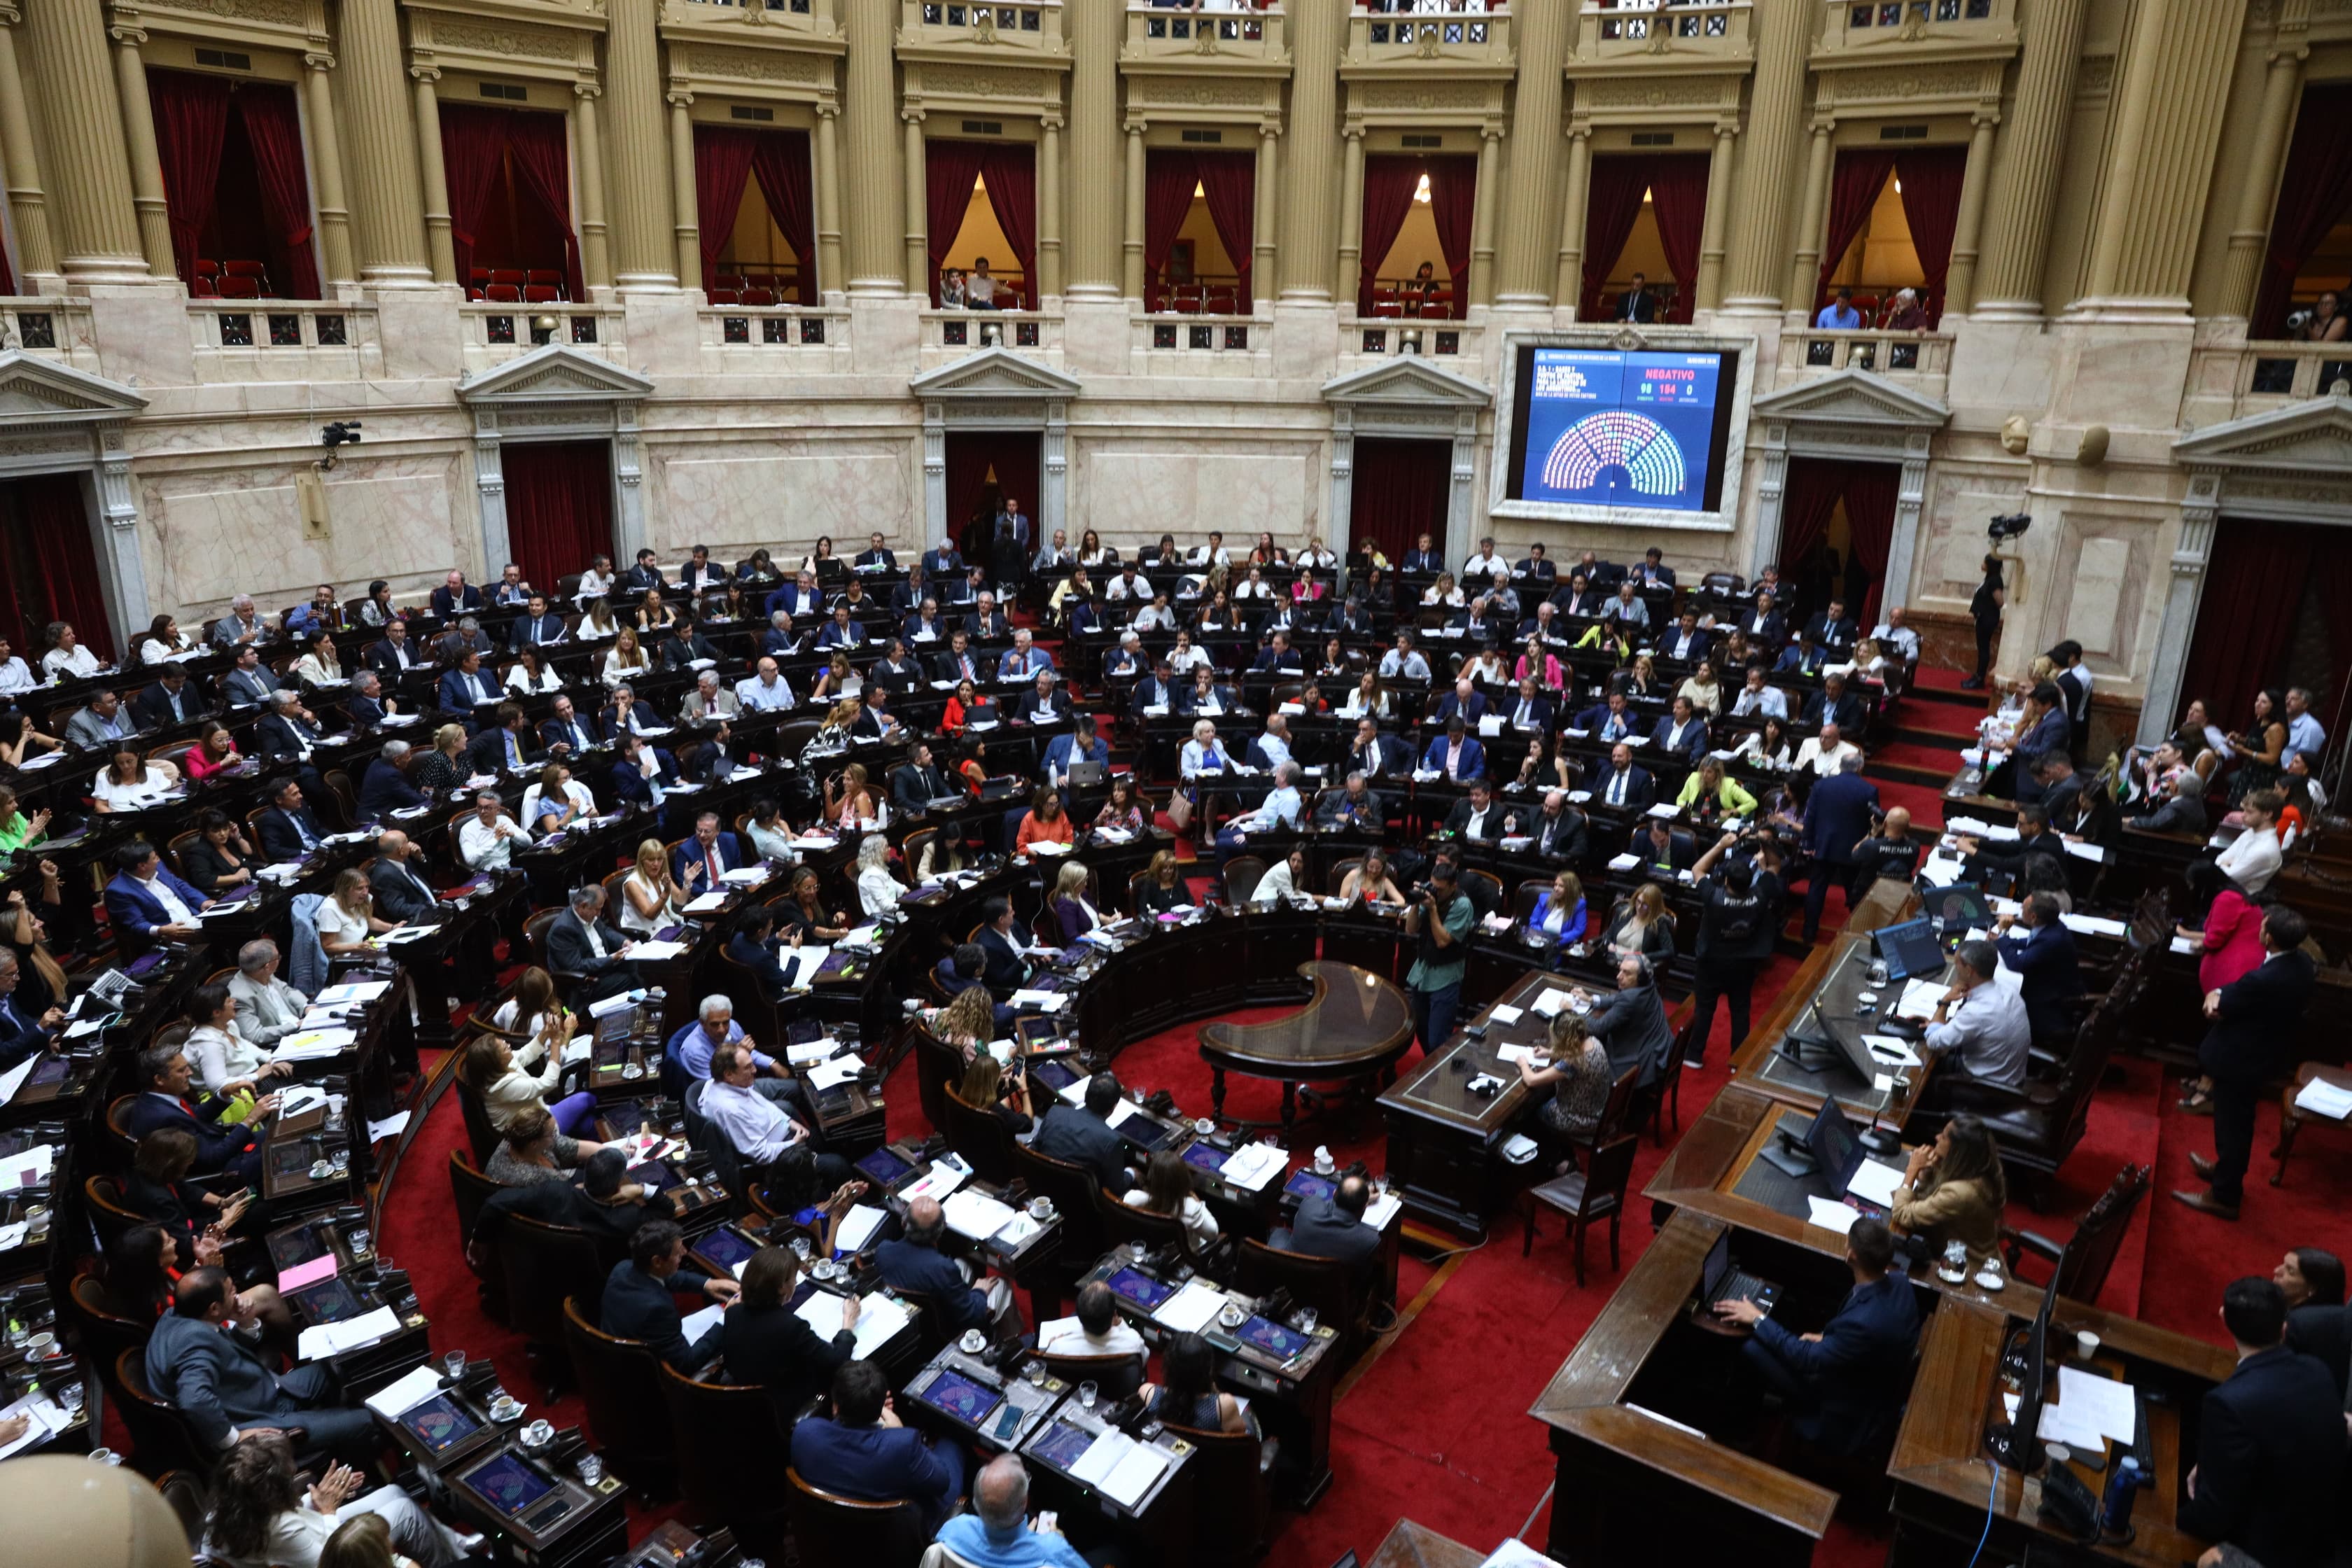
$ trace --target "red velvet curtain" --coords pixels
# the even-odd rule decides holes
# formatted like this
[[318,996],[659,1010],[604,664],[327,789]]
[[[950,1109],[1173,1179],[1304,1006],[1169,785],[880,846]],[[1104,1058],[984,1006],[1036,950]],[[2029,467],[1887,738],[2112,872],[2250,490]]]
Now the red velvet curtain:
[[547,584],[585,569],[595,554],[612,554],[612,458],[609,440],[502,445],[501,449],[509,557],[520,565],[527,581]]
[[1610,307],[1605,293],[1607,279],[1623,250],[1640,214],[1644,192],[1648,191],[1655,160],[1646,155],[1594,156],[1591,162],[1579,320],[1605,320]]
[[[2263,687],[2284,681],[2307,583],[2317,577],[2323,605],[2339,607],[2352,600],[2352,540],[2326,526],[2302,525],[2223,517],[2219,524],[2182,683],[2181,706],[2201,698],[2212,722],[2234,731],[2250,722],[2252,697]],[[2330,651],[2339,682],[2352,658],[2352,616],[2328,616]]]
[[1822,300],[1831,279],[1855,238],[1860,235],[1888,175],[1895,166],[1895,153],[1875,150],[1842,152],[1836,159],[1817,285],[1816,307]]
[[1163,270],[1190,209],[1200,179],[1194,155],[1187,150],[1149,152],[1146,163],[1144,259],[1148,292],[1160,289]]
[[2352,212],[2352,84],[2340,82],[2305,88],[2273,211],[2270,239],[2252,317],[2252,336],[2273,339],[2284,337],[2294,278],[2335,226]]
[[1832,459],[1795,458],[1789,460],[1782,495],[1779,557],[1784,576],[1793,578],[1801,563],[1827,537],[1838,502],[1843,499],[1853,465]]
[[1960,147],[1940,147],[1898,153],[1895,166],[1904,210],[1924,277],[1922,301],[1932,321],[1940,317],[1965,177],[1967,149]]
[[983,563],[989,557],[986,533],[973,528],[974,516],[982,505],[992,470],[1002,494],[1016,498],[1034,521],[1038,516],[1039,437],[1033,434],[984,432],[950,432],[945,444],[945,531],[963,544],[968,559]]
[[239,83],[235,98],[253,155],[263,207],[282,247],[289,274],[283,280],[282,297],[317,300],[320,292],[299,114],[292,89],[273,84]]
[[495,182],[503,166],[506,146],[506,114],[502,111],[445,102],[439,105],[439,121],[457,275],[460,285],[470,284],[477,235]]
[[751,167],[772,217],[797,257],[797,303],[812,307],[819,302],[820,280],[817,275],[817,248],[809,137],[803,132],[771,131],[758,133]]
[[149,72],[149,89],[158,142],[169,222],[179,275],[184,283],[193,281],[202,236],[215,207],[231,94],[231,84],[225,79],[188,72],[159,69]]
[[1014,252],[1022,275],[1022,309],[1036,310],[1036,184],[1034,150],[1025,144],[985,143],[981,172],[992,211]]
[[16,292],[16,289],[5,246],[0,244],[0,295],[12,296]]
[[571,218],[566,121],[553,113],[506,111],[509,150],[520,187],[535,196],[547,215],[554,221],[562,236],[569,297],[576,301],[586,298],[579,243]]
[[1466,318],[1476,181],[1477,160],[1473,156],[1433,157],[1425,161],[1431,182],[1431,205],[1442,250],[1449,269],[1453,304],[1451,313],[1454,320]]
[[1653,211],[1667,261],[1677,286],[1672,309],[1664,316],[1668,322],[1688,323],[1693,318],[1711,160],[1706,154],[1660,155],[1653,159],[1649,185],[1653,197]]
[[1251,311],[1255,234],[1255,154],[1244,153],[1205,153],[1193,154],[1196,172],[1212,221],[1238,274],[1237,310],[1242,314]]
[[707,296],[717,289],[717,260],[732,237],[751,170],[759,132],[729,126],[698,124],[693,129],[698,222],[703,287]]
[[[113,634],[92,542],[89,504],[80,475],[50,473],[16,481],[19,512],[29,540],[34,572],[33,598],[44,620],[69,622],[82,641],[109,661],[116,655]],[[38,664],[28,651],[41,644],[27,644],[28,664]]]
[[1349,536],[1352,548],[1375,544],[1391,562],[1401,561],[1422,531],[1427,531],[1442,544],[1445,537],[1452,465],[1452,445],[1443,441],[1359,437],[1353,444]]
[[1379,267],[1396,239],[1410,212],[1420,178],[1425,171],[1425,161],[1418,158],[1377,156],[1365,158],[1360,261],[1358,309],[1360,316],[1372,315],[1373,288]]
[[926,212],[927,247],[931,273],[931,301],[939,304],[940,272],[966,216],[975,182],[981,177],[988,149],[987,144],[948,141],[926,142]]
[[1869,627],[1877,625],[1877,607],[1882,600],[1901,482],[1901,467],[1890,464],[1850,463],[1843,497],[1848,522],[1851,555],[1870,576],[1860,605],[1853,606],[1859,626]]

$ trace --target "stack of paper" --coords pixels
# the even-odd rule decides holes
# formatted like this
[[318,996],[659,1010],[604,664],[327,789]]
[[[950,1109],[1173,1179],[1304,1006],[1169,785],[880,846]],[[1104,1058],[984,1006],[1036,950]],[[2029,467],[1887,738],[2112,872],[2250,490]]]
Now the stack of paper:
[[366,1399],[367,1406],[388,1420],[396,1420],[407,1411],[441,1391],[442,1380],[438,1361],[416,1368]]
[[862,1059],[853,1054],[841,1056],[829,1060],[811,1065],[804,1071],[803,1075],[812,1090],[821,1091],[856,1079],[865,1067]]
[[36,1184],[47,1179],[51,1173],[56,1155],[54,1147],[45,1143],[29,1148],[15,1154],[0,1158],[0,1189]]
[[630,955],[633,960],[656,961],[673,959],[683,955],[689,951],[687,942],[652,939],[641,939],[634,943]]
[[698,896],[685,906],[685,913],[714,912],[723,907],[729,895],[725,889],[715,889]]
[[756,885],[765,880],[769,875],[766,866],[752,866],[722,871],[720,881],[734,886],[748,886]]
[[1374,1194],[1368,1204],[1362,1223],[1377,1230],[1384,1230],[1391,1217],[1402,1211],[1402,1200],[1393,1192]]
[[1539,1016],[1548,1019],[1556,1016],[1568,1005],[1570,993],[1565,989],[1547,988],[1535,998],[1530,1009]]
[[399,1320],[388,1305],[347,1321],[316,1325],[302,1330],[298,1342],[298,1359],[307,1362],[322,1359],[372,1343],[399,1330]]
[[5,1073],[0,1073],[0,1104],[5,1104],[13,1099],[41,1058],[36,1053]]
[[1517,1023],[1523,1016],[1523,1010],[1517,1007],[1497,1005],[1490,1010],[1489,1022],[1496,1026],[1507,1027]]
[[943,1202],[942,1208],[947,1224],[957,1232],[974,1240],[985,1241],[1004,1228],[1013,1219],[1014,1212],[1010,1205],[973,1190],[964,1189],[956,1192]]
[[1932,1018],[1937,1003],[1942,999],[1948,988],[1943,982],[1914,979],[1907,982],[1895,1011],[1896,1017],[1924,1022]]
[[1845,1234],[1861,1215],[1858,1210],[1843,1203],[1809,1194],[1809,1221],[1811,1225],[1841,1234]]
[[1904,1173],[1902,1168],[1871,1159],[1864,1159],[1849,1180],[1846,1190],[1881,1208],[1890,1208]]
[[786,1059],[793,1067],[802,1067],[826,1060],[840,1050],[840,1042],[829,1035],[811,1041],[800,1043],[788,1043],[786,1048]]
[[295,1061],[328,1058],[354,1045],[358,1037],[356,1032],[347,1027],[331,1027],[305,1031],[281,1038],[272,1054],[273,1061]]
[[2059,1370],[2059,1403],[2071,1413],[2071,1421],[2095,1428],[2102,1436],[2126,1445],[2132,1442],[2137,1427],[2137,1404],[2131,1384],[2063,1365]]
[[314,1005],[338,1007],[370,1003],[387,994],[391,987],[391,982],[383,980],[366,980],[331,985],[319,993],[312,1000]]
[[689,1344],[696,1342],[706,1333],[719,1326],[723,1317],[724,1304],[714,1302],[683,1318],[680,1322],[680,1332]]
[[376,940],[390,945],[404,945],[435,934],[438,927],[427,924],[404,926],[383,935]]
[[[855,1359],[864,1360],[896,1335],[911,1321],[903,1304],[877,1291],[861,1297],[859,1320],[853,1329]],[[822,1340],[828,1341],[841,1331],[846,1298],[818,1289],[793,1310]]]
[[1195,1279],[1187,1281],[1179,1291],[1152,1313],[1152,1320],[1176,1331],[1199,1331],[1213,1322],[1227,1302],[1226,1297],[1220,1291]]
[[837,1250],[852,1253],[862,1251],[889,1215],[886,1208],[856,1204],[841,1218],[836,1226],[834,1240]]
[[2352,1114],[2352,1092],[2323,1079],[2315,1078],[2299,1090],[2294,1102],[2297,1109],[2340,1121]]
[[[1009,1004],[1017,1008],[1028,1007],[1047,1013],[1058,1013],[1067,1006],[1070,998],[1067,994],[1055,991],[1022,989],[1013,992]],[[1058,952],[1059,949],[1049,949],[1045,951]]]
[[1478,1568],[1563,1568],[1558,1561],[1538,1552],[1516,1537],[1504,1542],[1480,1564]]
[[961,1185],[967,1178],[968,1173],[941,1160],[934,1163],[925,1174],[901,1190],[899,1196],[910,1204],[917,1198],[928,1196],[943,1200]]
[[1243,1145],[1228,1159],[1219,1173],[1223,1179],[1244,1190],[1259,1191],[1287,1167],[1287,1153],[1277,1145],[1259,1142]]

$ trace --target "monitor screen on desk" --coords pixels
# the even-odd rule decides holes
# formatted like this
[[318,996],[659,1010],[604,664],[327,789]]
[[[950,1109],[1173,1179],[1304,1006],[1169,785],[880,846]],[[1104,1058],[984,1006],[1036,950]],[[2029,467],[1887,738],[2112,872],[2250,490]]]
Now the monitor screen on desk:
[[1313,1340],[1311,1336],[1255,1315],[1250,1315],[1234,1332],[1237,1339],[1283,1361],[1295,1359],[1312,1347]]
[[1106,1282],[1113,1293],[1149,1310],[1155,1310],[1177,1293],[1177,1288],[1164,1284],[1131,1268],[1122,1268],[1112,1274]]
[[760,1247],[729,1226],[722,1226],[701,1238],[695,1247],[705,1258],[732,1273],[760,1251]]
[[1187,1164],[1212,1173],[1221,1172],[1229,1158],[1225,1153],[1208,1142],[1196,1141],[1184,1150],[1182,1157]]
[[1336,1194],[1338,1183],[1334,1180],[1318,1174],[1309,1169],[1302,1167],[1291,1174],[1285,1184],[1285,1193],[1303,1200],[1310,1196],[1328,1200]]
[[1003,1400],[1000,1394],[951,1370],[944,1369],[916,1396],[929,1405],[970,1426],[978,1428]]
[[1955,883],[1942,888],[1929,887],[1922,889],[1923,911],[1943,932],[1990,927],[1995,916],[1980,887],[1968,883]]
[[1066,1420],[1055,1418],[1029,1447],[1029,1452],[1066,1472],[1073,1469],[1096,1441],[1096,1434]]
[[331,1250],[324,1234],[325,1221],[312,1221],[270,1234],[268,1237],[268,1247],[273,1263],[280,1273],[327,1256]]
[[446,1394],[431,1396],[402,1415],[401,1421],[432,1453],[444,1453],[481,1428],[476,1421]]
[[462,1479],[487,1501],[509,1517],[519,1516],[556,1489],[552,1481],[512,1454],[501,1453],[465,1475]]
[[1846,1184],[1863,1156],[1857,1133],[1834,1099],[1826,1097],[1806,1134],[1806,1144],[1815,1162],[1822,1179],[1827,1184],[1832,1195],[1843,1195]]
[[344,1321],[357,1318],[372,1309],[361,1301],[348,1283],[337,1277],[295,1291],[292,1298],[305,1321],[315,1325]]
[[1033,1060],[1027,1069],[1029,1076],[1056,1094],[1078,1080],[1080,1075],[1060,1061],[1044,1060]]
[[886,1147],[871,1151],[855,1163],[859,1171],[884,1187],[891,1187],[913,1171],[913,1166]]

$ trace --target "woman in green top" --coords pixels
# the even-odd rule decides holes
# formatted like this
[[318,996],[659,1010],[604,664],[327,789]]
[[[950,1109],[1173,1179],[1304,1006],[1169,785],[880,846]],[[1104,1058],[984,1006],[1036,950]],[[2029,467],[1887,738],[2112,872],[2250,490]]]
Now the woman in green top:
[[1696,814],[1703,820],[1752,816],[1759,805],[1754,796],[1737,782],[1726,775],[1719,759],[1710,756],[1703,759],[1698,769],[1687,778],[1675,802],[1679,807],[1689,808],[1698,802],[1706,802]]
[[43,840],[52,814],[46,809],[29,816],[21,810],[16,791],[0,784],[0,852],[14,853]]

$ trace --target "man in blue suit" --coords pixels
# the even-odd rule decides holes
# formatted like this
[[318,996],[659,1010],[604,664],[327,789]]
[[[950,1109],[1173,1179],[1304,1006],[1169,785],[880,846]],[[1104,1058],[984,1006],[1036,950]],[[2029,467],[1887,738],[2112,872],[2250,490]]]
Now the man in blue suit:
[[109,921],[120,941],[128,932],[152,942],[186,940],[200,933],[201,927],[194,916],[215,901],[163,866],[157,850],[142,840],[134,840],[114,852],[118,873],[106,886],[104,898]]
[[721,831],[719,814],[706,811],[698,816],[694,835],[680,844],[673,854],[673,881],[696,897],[719,887],[722,873],[741,868],[751,863],[734,833]]
[[2044,889],[2032,893],[2023,901],[2023,932],[2012,931],[2017,916],[2000,916],[1997,944],[2003,965],[2021,976],[2021,996],[2027,1011],[2033,1038],[2039,1043],[2063,1039],[2074,1021],[2070,1005],[2084,992],[2073,932],[2063,924],[2056,895]]
[[1671,713],[1658,721],[1652,734],[1653,742],[1668,760],[1680,754],[1695,768],[1709,748],[1709,731],[1705,721],[1696,716],[1689,698],[1678,695],[1673,699]]
[[1447,721],[1445,733],[1432,742],[1422,760],[1422,766],[1424,770],[1436,772],[1455,782],[1463,783],[1485,773],[1485,758],[1481,742],[1466,733],[1467,726],[1463,717],[1457,713]]
[[1591,785],[1593,801],[1603,805],[1635,812],[1646,811],[1657,800],[1654,776],[1633,763],[1632,747],[1621,740],[1611,750],[1611,768],[1596,776]]
[[2339,1391],[2326,1363],[2281,1342],[2287,1314],[2284,1293],[2273,1280],[2257,1276],[2238,1279],[2224,1290],[2221,1315],[2238,1354],[2235,1370],[2202,1397],[2195,1464],[2177,1517],[2180,1530],[2202,1539],[2229,1543],[2267,1568],[2324,1568],[2338,1547],[2340,1479],[2347,1436]]
[[1488,711],[1486,696],[1478,691],[1470,679],[1464,677],[1456,679],[1451,690],[1438,702],[1433,717],[1434,722],[1443,724],[1458,715],[1468,724],[1475,724]]
[[2044,681],[2029,693],[2027,711],[2031,721],[2023,726],[2023,733],[2014,748],[2014,798],[2021,804],[2040,803],[2047,788],[2039,774],[2038,761],[2045,755],[2068,752],[2073,733],[2063,691],[2055,683]]
[[1059,733],[1047,744],[1042,763],[1047,779],[1057,789],[1065,787],[1068,772],[1073,763],[1084,762],[1107,766],[1109,759],[1109,748],[1097,731],[1089,725]]
[[1577,713],[1568,726],[1605,743],[1612,743],[1643,732],[1638,716],[1630,710],[1622,690],[1612,689],[1603,704],[1593,705]]
[[1058,1100],[1047,1109],[1032,1146],[1039,1152],[1087,1168],[1107,1189],[1124,1194],[1129,1177],[1127,1147],[1108,1122],[1124,1093],[1115,1074],[1104,1070],[1094,1075],[1087,1082],[1082,1109]]
[[1795,1430],[1816,1447],[1839,1457],[1861,1453],[1893,1426],[1909,1393],[1909,1363],[1918,1328],[1917,1306],[1908,1279],[1891,1272],[1893,1237],[1883,1221],[1867,1216],[1856,1220],[1847,1235],[1846,1259],[1855,1283],[1842,1306],[1818,1333],[1801,1335],[1778,1323],[1746,1298],[1726,1300],[1714,1307],[1719,1319],[1753,1330],[1742,1357],[1787,1403]]
[[482,671],[480,655],[468,649],[460,658],[455,668],[444,673],[439,682],[438,700],[440,708],[459,716],[461,720],[470,720],[478,704],[494,701],[499,697],[499,689],[492,678]]
[[425,796],[410,783],[407,775],[414,752],[406,741],[387,741],[364,774],[357,803],[359,816],[365,821],[379,818],[393,811],[428,804]]
[[963,1466],[961,1448],[951,1442],[933,1446],[901,1422],[892,1409],[887,1377],[872,1362],[850,1360],[833,1374],[831,1415],[806,1417],[793,1427],[791,1442],[791,1466],[803,1479],[824,1491],[866,1501],[885,1502],[911,1500],[924,1506],[926,1536],[945,1521],[963,1489]]
[[909,1204],[899,1237],[883,1242],[876,1250],[876,1264],[883,1282],[895,1289],[916,1291],[928,1298],[940,1312],[951,1337],[977,1328],[986,1333],[1011,1310],[1013,1327],[1018,1327],[1017,1312],[1007,1287],[999,1279],[988,1278],[983,1288],[971,1285],[956,1261],[938,1250],[947,1227],[942,1208],[937,1198],[918,1197]]
[[[647,747],[635,732],[623,732],[615,741],[616,758],[611,775],[616,796],[623,803],[645,806],[658,806],[664,793],[679,781],[675,757],[667,750]],[[646,771],[646,759],[652,759],[653,772]]]
[[716,1324],[691,1344],[684,1336],[676,1296],[696,1294],[725,1304],[740,1294],[739,1283],[686,1270],[686,1247],[682,1230],[670,1220],[650,1220],[639,1226],[630,1237],[629,1258],[613,1267],[604,1288],[601,1326],[606,1333],[646,1342],[656,1355],[677,1371],[691,1375],[717,1355],[722,1330]]
[[132,1099],[125,1113],[125,1128],[134,1142],[155,1131],[171,1128],[184,1131],[195,1141],[197,1152],[191,1169],[199,1175],[224,1173],[248,1184],[259,1176],[263,1128],[278,1103],[274,1094],[255,1101],[255,1113],[242,1123],[220,1124],[228,1103],[193,1089],[193,1067],[177,1043],[147,1048],[140,1057],[140,1073],[148,1089]]
[[1857,752],[1840,758],[1839,771],[1817,783],[1807,800],[1800,845],[1812,863],[1808,881],[1802,934],[1808,945],[1817,939],[1829,887],[1833,879],[1844,884],[1852,882],[1858,861],[1858,846],[1870,835],[1880,801],[1876,787],[1862,775],[1863,757]]
[[964,573],[963,560],[951,540],[942,538],[938,547],[924,553],[920,559],[927,576],[936,580],[950,580],[961,578]]

